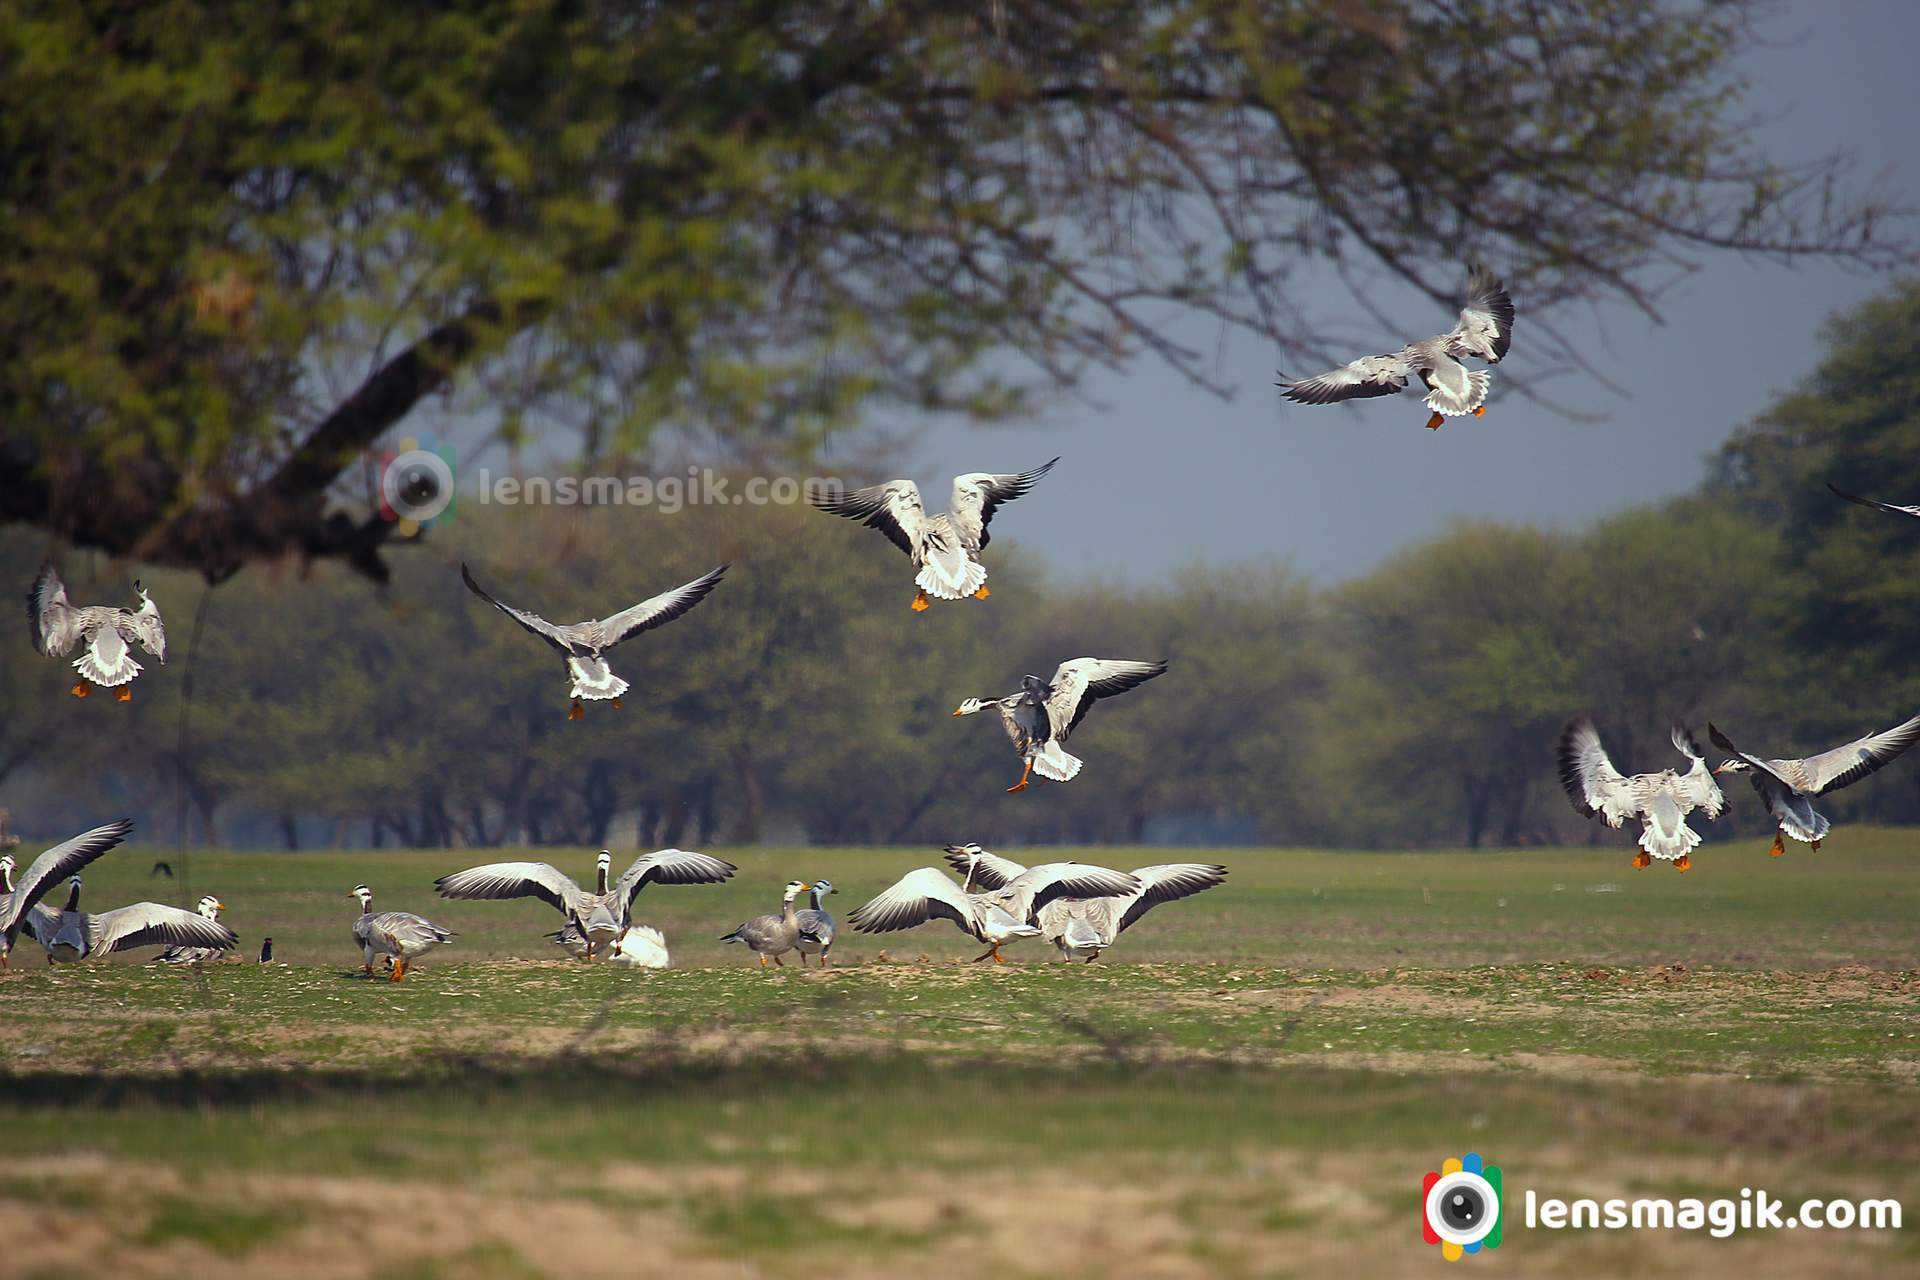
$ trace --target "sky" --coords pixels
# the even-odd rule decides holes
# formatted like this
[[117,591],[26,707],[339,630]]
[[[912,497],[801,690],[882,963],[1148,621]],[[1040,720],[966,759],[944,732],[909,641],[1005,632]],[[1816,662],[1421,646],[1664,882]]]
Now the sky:
[[[948,423],[923,434],[910,454],[911,474],[935,508],[964,470],[1023,471],[1060,453],[1057,468],[1030,495],[996,515],[994,532],[1036,550],[1057,576],[1145,587],[1193,564],[1278,563],[1323,584],[1361,574],[1460,518],[1505,520],[1576,529],[1625,506],[1690,490],[1704,475],[1705,458],[1733,429],[1791,388],[1819,359],[1821,324],[1887,288],[1887,277],[1819,261],[1791,267],[1724,254],[1701,254],[1701,270],[1677,284],[1661,303],[1665,325],[1622,305],[1602,310],[1593,324],[1570,311],[1556,318],[1564,330],[1598,344],[1598,362],[1616,372],[1624,396],[1580,374],[1554,379],[1544,390],[1598,416],[1577,422],[1498,388],[1501,373],[1525,371],[1527,300],[1519,296],[1514,349],[1496,372],[1495,395],[1484,418],[1454,419],[1436,433],[1420,429],[1427,411],[1412,394],[1367,400],[1351,408],[1284,405],[1274,390],[1274,355],[1265,342],[1238,336],[1224,345],[1216,370],[1233,398],[1221,401],[1145,355],[1120,372],[1098,374],[1073,398],[1057,398],[1029,423],[974,426]],[[1860,178],[1920,201],[1920,151],[1911,134],[1919,103],[1911,51],[1920,44],[1920,2],[1871,0],[1784,4],[1738,68],[1750,82],[1749,109],[1766,117],[1758,148],[1781,164],[1850,149]],[[1421,302],[1409,311],[1404,334],[1380,332],[1335,281],[1307,308],[1380,343],[1353,355],[1396,349],[1407,338],[1444,331],[1453,315]]]

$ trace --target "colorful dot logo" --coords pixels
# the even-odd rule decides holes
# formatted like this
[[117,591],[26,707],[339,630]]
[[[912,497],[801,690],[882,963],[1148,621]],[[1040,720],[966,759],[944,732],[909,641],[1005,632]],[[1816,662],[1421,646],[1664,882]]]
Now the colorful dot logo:
[[1450,1261],[1501,1245],[1502,1169],[1486,1164],[1478,1153],[1469,1153],[1462,1158],[1445,1160],[1438,1172],[1428,1172],[1423,1179],[1423,1235],[1427,1243],[1440,1246],[1444,1257]]
[[418,438],[408,437],[401,440],[397,451],[384,451],[380,459],[380,513],[385,520],[398,522],[401,535],[411,536],[440,522],[451,523],[455,520],[455,472],[456,452],[452,445],[439,445],[433,433],[422,433]]

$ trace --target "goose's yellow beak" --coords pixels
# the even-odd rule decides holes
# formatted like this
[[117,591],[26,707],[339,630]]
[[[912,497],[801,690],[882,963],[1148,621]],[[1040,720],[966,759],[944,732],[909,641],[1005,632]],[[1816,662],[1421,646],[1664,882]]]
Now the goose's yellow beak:
[[964,714],[963,709],[957,708],[950,714],[953,716],[960,716]]
[[223,911],[227,909],[224,903],[216,899],[213,904],[214,909]]

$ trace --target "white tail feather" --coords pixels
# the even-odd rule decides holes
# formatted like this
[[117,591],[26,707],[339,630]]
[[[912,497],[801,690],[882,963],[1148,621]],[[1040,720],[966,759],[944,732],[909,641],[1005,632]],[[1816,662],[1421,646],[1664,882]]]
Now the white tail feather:
[[571,696],[587,700],[606,700],[622,696],[629,688],[628,682],[613,674],[605,660],[595,658],[569,657],[566,664],[573,679]]
[[91,648],[72,664],[82,677],[96,686],[111,687],[127,684],[144,669],[124,646],[120,647],[117,662],[103,664],[97,645]]
[[1645,824],[1639,842],[1640,847],[1653,857],[1667,861],[1673,861],[1689,853],[1701,843],[1700,837],[1684,822],[1679,823],[1676,831],[1663,831],[1657,823],[1649,819]]
[[1068,753],[1056,742],[1049,741],[1033,758],[1033,772],[1047,780],[1064,783],[1076,777],[1083,765],[1083,760]]
[[987,580],[987,573],[983,565],[971,559],[964,550],[956,548],[949,551],[933,553],[928,557],[916,577],[916,585],[930,596],[945,600],[959,600],[974,595]]
[[1486,400],[1490,389],[1491,374],[1484,370],[1471,370],[1467,372],[1468,389],[1464,399],[1458,398],[1437,383],[1431,388],[1425,400],[1428,407],[1447,416],[1463,416],[1482,406]]

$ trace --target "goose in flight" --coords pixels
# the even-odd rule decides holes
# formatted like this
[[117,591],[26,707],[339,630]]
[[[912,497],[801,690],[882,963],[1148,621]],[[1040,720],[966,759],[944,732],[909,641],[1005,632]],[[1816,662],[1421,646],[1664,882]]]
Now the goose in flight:
[[147,901],[96,914],[80,911],[82,879],[77,873],[71,877],[67,905],[52,924],[49,937],[44,924],[38,928],[49,962],[75,963],[88,957],[157,944],[194,947],[222,951],[237,945],[237,936],[225,926],[183,908]]
[[1829,482],[1827,487],[1837,496],[1849,502],[1888,513],[1916,518],[1920,518],[1920,506],[1904,506],[1887,503],[1862,497],[1842,491]]
[[943,600],[988,599],[987,572],[979,561],[979,552],[991,542],[988,527],[998,505],[1022,496],[1059,461],[1058,456],[1037,469],[1017,474],[969,473],[954,477],[948,512],[929,516],[914,481],[901,479],[832,496],[809,494],[810,504],[830,513],[857,520],[880,531],[913,560],[917,591],[910,608],[919,613],[929,609],[929,596]]
[[1066,752],[1062,746],[1096,701],[1124,693],[1166,672],[1167,661],[1146,662],[1085,657],[1062,662],[1049,681],[1030,674],[1023,677],[1021,692],[1004,698],[966,698],[952,714],[956,716],[970,715],[994,706],[1023,763],[1023,775],[1007,792],[1016,793],[1027,789],[1032,774],[1057,782],[1071,781],[1080,771],[1084,762]]
[[70,691],[74,697],[86,697],[93,685],[118,689],[117,701],[131,700],[131,681],[144,669],[131,655],[130,645],[137,643],[164,666],[166,646],[164,626],[156,604],[137,579],[133,587],[141,602],[136,611],[104,606],[75,607],[68,602],[65,587],[50,561],[43,564],[26,599],[35,649],[45,657],[64,658],[81,639],[87,642],[87,650],[71,664],[81,677]]
[[437,945],[450,944],[456,934],[414,913],[401,911],[373,912],[372,891],[366,884],[359,884],[350,893],[361,903],[361,913],[352,927],[353,938],[362,951],[364,975],[371,980],[375,955],[384,955],[392,959],[390,982],[404,981],[409,961]]
[[[1036,922],[1043,936],[1053,943],[1064,959],[1092,962],[1124,931],[1155,906],[1190,896],[1224,883],[1228,869],[1218,864],[1178,863],[1137,867],[1130,874],[1140,883],[1132,893],[1102,897],[1053,899],[1036,912]],[[972,882],[990,889],[1001,888],[1028,871],[1026,866],[987,851],[977,844],[946,846],[947,860],[954,869],[967,874]]]
[[[800,928],[795,902],[799,894],[813,888],[810,883],[794,880],[785,885],[782,912],[763,915],[748,920],[720,940],[727,943],[741,942],[758,955],[760,966],[765,969],[770,958],[776,967],[784,967],[781,956],[797,947]],[[804,952],[800,961],[804,968]]]
[[[599,952],[607,962],[618,967],[669,968],[670,959],[664,935],[657,928],[633,923],[625,934]],[[588,959],[588,939],[578,926],[570,922],[560,930],[546,936],[578,959]]]
[[1669,734],[1673,747],[1692,762],[1684,774],[1672,770],[1629,776],[1622,775],[1609,759],[1591,718],[1581,717],[1569,723],[1560,740],[1558,757],[1561,780],[1576,810],[1587,818],[1598,814],[1616,830],[1629,818],[1639,817],[1643,825],[1634,866],[1645,869],[1656,856],[1684,872],[1691,867],[1690,852],[1700,844],[1700,837],[1685,822],[1689,813],[1698,807],[1710,820],[1720,814],[1726,802],[1694,739],[1684,726],[1675,725]]
[[873,899],[850,912],[847,918],[857,932],[878,933],[904,930],[937,918],[948,919],[990,949],[973,960],[975,964],[990,957],[997,963],[1006,963],[999,950],[1005,942],[1042,933],[1034,916],[1057,899],[1107,897],[1135,892],[1139,882],[1132,875],[1097,866],[1068,862],[1037,865],[1009,878],[996,888],[973,888],[981,880],[974,874],[958,886],[938,868],[926,867],[911,871]]
[[1424,426],[1438,430],[1446,416],[1483,415],[1492,375],[1484,370],[1469,371],[1460,361],[1470,357],[1496,365],[1509,352],[1515,308],[1502,282],[1482,265],[1469,268],[1467,303],[1453,329],[1445,334],[1413,342],[1395,353],[1363,357],[1337,369],[1306,378],[1279,382],[1285,397],[1300,404],[1321,404],[1394,394],[1405,389],[1411,377],[1418,376],[1426,389],[1425,403],[1433,411]]
[[825,908],[824,901],[827,896],[838,892],[829,880],[819,879],[812,883],[810,890],[812,906],[798,910],[796,916],[799,929],[796,947],[801,954],[803,968],[806,955],[818,955],[821,967],[826,967],[830,950],[836,933],[835,921]]
[[463,581],[472,592],[562,653],[570,683],[569,720],[584,718],[583,700],[610,700],[614,709],[622,708],[621,696],[629,687],[628,682],[612,673],[604,655],[625,640],[678,618],[710,593],[729,567],[726,563],[693,581],[598,620],[559,625],[548,622],[538,614],[505,605],[479,586],[463,561],[461,568]]
[[18,934],[31,926],[34,936],[45,945],[52,933],[41,933],[57,921],[57,913],[39,905],[42,897],[60,880],[74,875],[84,867],[122,842],[132,827],[132,822],[123,819],[92,829],[44,851],[29,866],[16,885],[13,879],[14,862],[10,855],[0,857],[0,866],[5,866],[5,895],[0,897],[0,967],[5,967]]
[[705,854],[675,849],[664,849],[637,857],[616,881],[610,882],[611,853],[602,849],[596,861],[596,889],[589,894],[551,864],[535,862],[503,862],[477,866],[439,878],[434,885],[442,897],[459,900],[498,900],[526,897],[538,898],[559,910],[583,940],[583,958],[590,960],[617,946],[632,925],[631,913],[634,900],[649,883],[676,885],[720,883],[735,872],[735,865]]
[[1774,857],[1784,856],[1783,834],[1810,845],[1816,852],[1830,829],[1830,820],[1813,808],[1812,799],[1842,789],[1866,777],[1893,761],[1920,739],[1920,715],[1883,732],[1870,735],[1812,757],[1797,759],[1765,759],[1743,753],[1711,723],[1708,732],[1714,745],[1732,756],[1714,771],[1719,774],[1748,773],[1752,785],[1775,820],[1776,830],[1769,853]]
[[[224,948],[177,944],[168,946],[154,958],[154,963],[202,963],[218,958]],[[217,923],[221,912],[225,909],[224,904],[214,896],[206,895],[197,904],[197,913],[206,919]]]

